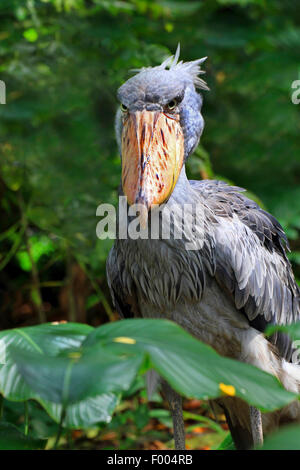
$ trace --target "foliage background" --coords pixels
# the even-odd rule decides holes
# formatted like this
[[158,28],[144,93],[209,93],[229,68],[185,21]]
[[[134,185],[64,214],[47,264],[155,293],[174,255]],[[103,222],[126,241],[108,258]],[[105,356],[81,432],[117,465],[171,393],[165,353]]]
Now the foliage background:
[[[117,318],[111,307],[105,277],[105,260],[112,242],[96,240],[96,207],[103,202],[116,202],[116,190],[119,184],[120,164],[114,136],[114,115],[118,104],[115,97],[118,86],[128,77],[130,69],[159,63],[181,43],[181,56],[185,61],[208,55],[205,67],[210,92],[205,92],[203,111],[206,127],[199,147],[189,163],[189,175],[194,178],[218,177],[244,187],[280,220],[288,234],[293,252],[290,256],[297,276],[300,277],[300,132],[299,107],[291,103],[291,83],[300,77],[300,11],[295,0],[260,0],[153,1],[145,0],[0,0],[0,79],[5,81],[7,89],[7,104],[0,107],[0,329],[28,325],[43,321],[73,320],[97,325]],[[119,428],[128,423],[122,414]],[[147,408],[136,406],[137,414]]]

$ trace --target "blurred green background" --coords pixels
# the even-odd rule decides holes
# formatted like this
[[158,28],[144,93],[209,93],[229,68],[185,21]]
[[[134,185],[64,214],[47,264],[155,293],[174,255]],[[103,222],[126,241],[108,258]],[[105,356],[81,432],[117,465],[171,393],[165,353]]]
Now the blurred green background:
[[96,240],[96,207],[102,202],[116,202],[116,192],[120,175],[120,163],[114,136],[114,117],[117,106],[116,90],[129,76],[129,69],[150,65],[157,65],[181,43],[181,56],[185,61],[208,55],[206,78],[211,92],[205,92],[203,111],[206,127],[199,147],[189,163],[189,175],[194,178],[220,177],[246,188],[281,221],[289,236],[293,250],[291,259],[299,276],[300,254],[300,162],[299,151],[300,135],[299,106],[291,104],[292,82],[300,77],[300,11],[295,1],[231,0],[185,1],[158,1],[136,0],[125,1],[83,0],[0,0],[0,77],[7,85],[7,105],[0,105],[0,291],[1,327],[59,319],[86,321],[97,324],[114,318],[105,279],[105,259],[112,242]]
[[[7,103],[0,106],[0,329],[33,324],[45,321],[78,321],[98,325],[118,318],[111,305],[105,275],[105,260],[112,242],[96,239],[96,207],[103,202],[116,203],[120,172],[120,162],[114,135],[114,116],[117,108],[116,89],[130,76],[129,69],[158,64],[181,44],[181,58],[188,61],[208,55],[205,65],[210,92],[204,92],[203,113],[206,123],[200,146],[189,161],[188,172],[193,179],[217,177],[246,188],[252,197],[279,219],[288,234],[292,250],[290,256],[296,275],[300,279],[300,107],[291,102],[292,82],[300,78],[300,10],[297,0],[240,0],[166,1],[132,0],[0,0],[0,79],[6,83]],[[139,429],[161,414],[158,426],[170,425],[168,411],[151,409],[150,416],[142,395],[129,400],[107,431],[114,446],[130,447],[130,432],[140,434]],[[201,415],[201,404],[188,402],[184,411],[197,409]],[[203,441],[201,449],[212,444]]]
[[222,178],[244,187],[280,220],[288,234],[293,250],[291,258],[298,276],[300,263],[300,159],[299,155],[300,133],[299,107],[291,102],[291,83],[300,77],[300,11],[295,1],[231,0],[185,1],[110,0],[0,0],[0,77],[7,85],[7,103],[0,106],[0,197],[1,209],[0,232],[0,327],[6,327],[58,319],[86,321],[96,325],[113,318],[105,277],[105,260],[112,241],[96,240],[96,207],[103,202],[115,202],[120,174],[120,162],[114,136],[114,117],[117,106],[116,90],[130,75],[128,71],[133,68],[158,64],[181,44],[181,57],[186,61],[208,55],[205,67],[210,92],[205,92],[203,110],[206,126],[199,148],[189,162],[189,175],[194,178]]

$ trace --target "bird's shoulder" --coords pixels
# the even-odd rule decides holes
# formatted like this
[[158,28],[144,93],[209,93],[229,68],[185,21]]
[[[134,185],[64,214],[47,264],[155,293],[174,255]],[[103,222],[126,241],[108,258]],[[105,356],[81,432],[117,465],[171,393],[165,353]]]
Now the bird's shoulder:
[[189,181],[193,188],[201,192],[204,198],[205,203],[214,215],[226,218],[229,222],[235,216],[254,233],[264,247],[271,251],[276,250],[286,259],[286,252],[289,248],[288,240],[282,227],[275,217],[263,209],[254,201],[244,195],[245,189],[237,186],[233,186],[223,181],[215,180],[203,180],[199,181]]

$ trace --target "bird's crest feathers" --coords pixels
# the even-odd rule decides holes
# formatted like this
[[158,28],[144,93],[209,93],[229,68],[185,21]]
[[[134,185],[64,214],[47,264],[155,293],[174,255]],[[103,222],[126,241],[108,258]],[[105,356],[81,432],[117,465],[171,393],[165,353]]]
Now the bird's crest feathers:
[[137,73],[141,73],[146,71],[163,70],[168,70],[176,72],[182,73],[189,76],[192,80],[195,87],[200,89],[209,90],[209,89],[205,81],[198,76],[205,73],[205,71],[201,70],[201,66],[208,57],[205,57],[192,61],[187,62],[179,61],[180,51],[180,44],[179,42],[175,55],[170,56],[166,59],[159,65],[154,67],[143,67],[140,69],[133,69],[130,71]]

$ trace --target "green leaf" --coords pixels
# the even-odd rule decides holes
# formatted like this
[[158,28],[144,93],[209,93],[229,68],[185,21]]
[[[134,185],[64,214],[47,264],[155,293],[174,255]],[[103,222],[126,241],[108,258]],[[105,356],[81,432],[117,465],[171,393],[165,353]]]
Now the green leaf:
[[[49,400],[53,395],[52,385],[57,390],[56,383],[57,377],[55,371],[52,377],[53,385],[46,376],[46,382],[49,386],[50,393],[45,393],[43,397],[39,392],[40,387],[44,390],[47,386],[41,378],[34,376],[40,386],[32,388],[24,378],[13,358],[13,354],[20,355],[28,358],[28,354],[33,356],[33,364],[41,364],[45,361],[54,359],[65,351],[73,351],[80,346],[86,336],[93,328],[83,324],[73,324],[69,323],[60,325],[44,324],[39,326],[0,332],[0,345],[5,345],[5,364],[0,366],[0,391],[8,400],[17,401],[24,401],[30,399],[35,399],[41,404],[55,421],[59,422],[61,410],[61,404],[53,403]],[[97,394],[93,397],[86,400],[82,400],[68,408],[64,425],[70,427],[86,427],[97,422],[108,422],[117,403],[118,399],[115,395],[109,393],[101,395]]]
[[[110,393],[98,395],[100,396],[88,398],[75,404],[72,404],[67,407],[66,416],[64,420],[63,426],[70,429],[87,428],[101,422],[109,423],[112,419],[112,415],[119,401],[118,397],[115,394]],[[41,403],[53,420],[59,423],[62,411],[62,405],[43,400],[42,399]]]
[[[253,366],[219,356],[213,349],[197,340],[176,324],[166,320],[134,319],[110,323],[98,328],[91,332],[83,343],[83,348],[101,344],[108,351],[115,351],[127,353],[146,353],[150,359],[149,367],[153,366],[177,391],[185,395],[205,399],[221,396],[220,383],[231,385],[235,388],[236,396],[241,398],[265,411],[279,408],[292,401],[295,395],[285,390],[276,378]],[[134,344],[127,344],[130,340]]]
[[221,443],[215,450],[235,450],[235,446],[232,438],[231,433],[227,433],[226,437],[224,439]]
[[23,380],[38,396],[46,400],[65,405],[76,403],[90,397],[95,397],[100,394],[114,391],[118,393],[129,388],[140,368],[143,358],[140,354],[132,357],[128,354],[124,353],[117,355],[108,353],[99,346],[90,351],[72,350],[58,356],[52,357],[25,351],[15,348],[10,348],[10,353]]
[[139,371],[146,371],[153,367],[161,375],[181,394],[206,399],[218,397],[224,393],[233,394],[266,411],[282,407],[294,399],[296,395],[286,391],[276,378],[250,365],[219,356],[213,349],[197,340],[175,323],[160,319],[135,319],[110,323],[96,329],[78,324],[54,325],[44,325],[1,332],[0,337],[6,343],[7,363],[0,368],[0,390],[6,398],[16,400],[37,399],[42,403],[46,400],[66,407],[89,398],[95,398],[101,394],[112,392],[118,393],[129,389]]
[[290,425],[273,434],[266,438],[263,445],[260,449],[263,450],[300,450],[300,425]]
[[5,349],[6,363],[0,367],[0,391],[7,399],[17,401],[23,401],[32,398],[37,398],[36,394],[26,383],[23,379],[11,354],[13,349],[25,354],[28,353],[33,353],[40,358],[54,356],[59,354],[66,349],[80,347],[81,343],[89,332],[92,331],[92,327],[81,324],[73,324],[72,323],[55,325],[47,324],[40,325],[36,327],[31,327],[20,329],[14,329],[0,332],[0,337],[1,343],[5,345]]
[[26,40],[30,42],[34,42],[38,39],[38,35],[37,31],[33,28],[30,28],[25,31],[24,31],[23,35]]
[[2,422],[0,424],[0,450],[23,450],[44,449],[48,441],[44,439],[34,439],[29,436],[25,436],[18,428],[10,423]]
[[[30,237],[30,243],[31,255],[36,263],[38,262],[40,258],[44,255],[50,255],[54,251],[55,247],[53,243],[50,238],[43,235],[39,236],[35,235],[35,236]],[[25,271],[31,271],[32,267],[31,261],[27,251],[22,251],[20,249],[16,255],[21,268]]]

